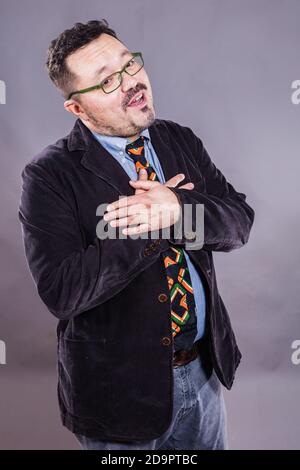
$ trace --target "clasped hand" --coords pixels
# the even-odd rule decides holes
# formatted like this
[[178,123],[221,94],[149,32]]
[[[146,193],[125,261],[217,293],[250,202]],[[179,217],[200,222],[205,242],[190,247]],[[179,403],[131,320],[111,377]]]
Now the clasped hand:
[[[177,196],[168,187],[175,187],[185,178],[185,174],[178,174],[173,177],[163,184],[157,181],[148,180],[148,175],[146,170],[141,169],[139,172],[139,179],[136,181],[130,180],[130,184],[136,189],[134,196],[125,196],[107,206],[107,212],[104,216],[104,220],[109,222],[112,227],[124,227],[122,233],[128,235],[140,234],[145,232],[152,231],[168,227],[174,224],[179,220],[181,213],[181,206]],[[187,183],[179,188],[192,190],[194,187],[194,183]],[[135,227],[128,227],[134,223]]]

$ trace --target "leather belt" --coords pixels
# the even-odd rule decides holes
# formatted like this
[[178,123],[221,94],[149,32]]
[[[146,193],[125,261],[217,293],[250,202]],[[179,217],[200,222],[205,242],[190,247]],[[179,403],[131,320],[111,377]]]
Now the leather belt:
[[187,364],[196,358],[199,354],[199,347],[201,340],[197,340],[190,349],[186,350],[182,349],[175,352],[173,352],[173,367],[181,366]]

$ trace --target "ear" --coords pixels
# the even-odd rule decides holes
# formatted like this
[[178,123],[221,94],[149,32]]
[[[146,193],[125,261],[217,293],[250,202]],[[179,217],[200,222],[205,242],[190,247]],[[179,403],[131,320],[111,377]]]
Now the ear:
[[64,106],[65,110],[73,114],[77,117],[83,117],[85,114],[82,107],[81,106],[78,102],[72,99],[68,99],[64,102]]

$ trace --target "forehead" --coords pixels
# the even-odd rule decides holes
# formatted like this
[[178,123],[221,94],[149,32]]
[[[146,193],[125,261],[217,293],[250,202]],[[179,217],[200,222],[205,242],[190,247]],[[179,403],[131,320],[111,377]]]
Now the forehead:
[[76,74],[78,78],[90,78],[94,77],[96,72],[100,69],[105,66],[107,67],[103,73],[106,73],[118,69],[120,65],[123,63],[125,55],[122,54],[126,51],[131,53],[125,45],[115,38],[104,33],[98,38],[94,40],[85,46],[82,47],[67,57],[66,62],[69,69]]

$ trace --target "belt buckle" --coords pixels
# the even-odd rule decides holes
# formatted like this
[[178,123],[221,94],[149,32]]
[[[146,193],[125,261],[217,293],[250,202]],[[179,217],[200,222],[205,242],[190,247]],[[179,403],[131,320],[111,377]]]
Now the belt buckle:
[[[190,362],[195,359],[198,355],[198,341],[196,341],[193,345],[191,349],[187,350],[180,350],[173,353],[173,366],[176,367],[188,364]],[[180,353],[179,357],[175,354]]]

